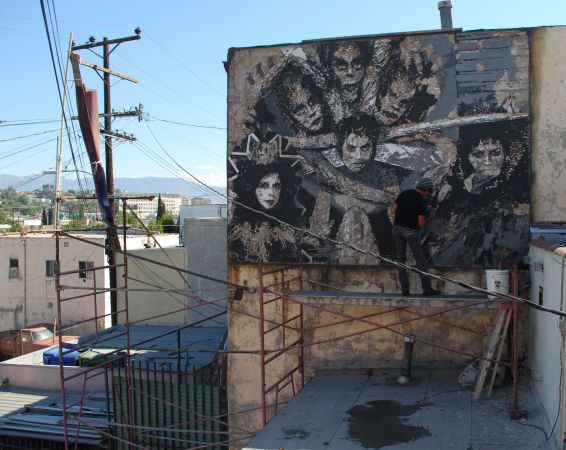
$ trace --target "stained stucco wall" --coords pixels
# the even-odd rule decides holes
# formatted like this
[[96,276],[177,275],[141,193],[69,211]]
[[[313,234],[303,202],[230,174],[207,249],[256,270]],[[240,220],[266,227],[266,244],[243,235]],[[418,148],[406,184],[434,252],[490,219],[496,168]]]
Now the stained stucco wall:
[[[184,270],[185,264],[185,255],[183,247],[167,248],[163,250],[159,248],[137,249],[127,253],[133,256],[128,258],[128,288],[131,289],[128,294],[128,303],[129,321],[149,320],[142,323],[147,324],[173,325],[185,324],[185,308],[187,303],[185,279],[186,275],[175,270],[161,266],[159,263],[176,266]],[[118,293],[118,310],[124,309],[124,293]],[[123,270],[119,267],[118,274],[118,286],[123,287]],[[150,259],[157,263],[154,263],[136,259],[135,254]],[[122,313],[118,318],[118,323],[124,323],[126,317]],[[117,261],[121,263],[122,257],[117,254]],[[177,310],[182,310],[175,313],[166,314]]]
[[[306,379],[310,379],[318,369],[366,368],[371,367],[400,367],[403,355],[403,337],[386,329],[357,334],[373,326],[367,323],[347,320],[344,315],[362,317],[380,324],[390,324],[417,318],[421,315],[438,313],[440,308],[427,308],[424,303],[422,308],[403,309],[381,306],[323,306],[324,311],[314,306],[304,306],[304,355]],[[254,411],[230,415],[231,428],[258,431],[261,427],[261,414],[258,408],[261,404],[261,360],[258,352],[260,348],[259,292],[247,292],[241,301],[232,300],[229,305],[229,349],[240,352],[229,355],[228,387],[230,412],[234,413],[249,409]],[[415,335],[420,340],[474,354],[481,352],[485,334],[494,309],[468,309],[392,327],[396,331]],[[397,277],[394,269],[383,267],[323,267],[309,266],[304,274],[304,280],[316,280],[342,289],[373,292],[392,292],[396,290]],[[414,364],[422,366],[464,366],[468,357],[430,346],[417,343],[414,350]],[[229,281],[254,287],[258,286],[261,266],[252,264],[229,267]],[[266,386],[270,385],[297,364],[299,353],[298,349],[266,366]],[[274,302],[265,306],[266,327],[270,328],[283,317],[290,318],[297,314],[299,306],[290,303]],[[443,271],[445,275],[474,284],[483,285],[483,274],[478,271]],[[282,333],[280,329],[266,335],[265,349],[281,348],[283,341]],[[444,293],[462,293],[461,288],[454,285],[446,285],[442,287]],[[287,386],[279,395],[279,402],[291,396],[291,387]],[[285,335],[287,346],[299,336],[291,330]],[[271,276],[264,279],[265,284],[280,282],[280,276]],[[419,281],[411,273],[411,281],[416,290]],[[275,396],[268,396],[268,404],[275,402]],[[342,339],[335,338],[351,334],[358,335]],[[297,373],[295,383],[301,381]],[[458,327],[450,326],[448,322],[455,323]],[[297,282],[290,288],[299,288]],[[273,266],[263,266],[264,271]],[[320,345],[308,345],[322,341]],[[340,322],[336,325],[323,326]]]
[[[0,238],[0,330],[13,329],[42,322],[53,323],[56,314],[57,302],[54,276],[46,276],[46,261],[56,260],[55,247],[55,237],[43,234],[25,236],[4,236]],[[78,271],[79,261],[91,261],[96,268],[105,265],[104,250],[85,242],[62,237],[60,241],[60,251],[61,271]],[[94,277],[80,278],[77,272],[61,277],[61,284],[68,287],[61,292],[63,298],[86,294],[84,290],[73,289],[72,287],[85,288],[94,288],[95,284],[100,291],[105,285],[107,278],[104,271],[97,271],[95,281]],[[95,317],[95,306],[91,297],[69,301],[63,304],[62,315],[63,326]],[[18,259],[19,276],[13,279],[9,277],[9,259]],[[97,295],[98,314],[103,315],[105,300],[104,292]],[[81,324],[82,332],[92,332],[95,328],[94,321]],[[104,236],[92,237],[82,237],[100,245],[104,243]]]
[[[561,383],[560,376],[564,377],[564,371],[560,369],[565,363],[564,358],[565,346],[566,322],[555,315],[530,308],[529,318],[529,365],[531,369],[533,382],[539,398],[543,404],[547,417],[546,429],[550,429],[553,425],[560,410],[557,425],[554,435],[557,438],[563,435],[564,423],[564,406],[565,399],[564,378]],[[566,256],[566,247],[552,246],[539,241],[531,245],[530,250],[531,291],[530,298],[534,302],[555,310],[564,311],[566,299],[566,274],[565,270]]]
[[[225,218],[211,218],[209,219],[185,219],[184,224],[185,232],[186,266],[189,271],[221,280],[227,280],[227,244],[226,240],[227,222]],[[188,323],[200,322],[200,326],[215,327],[226,327],[226,315],[225,315],[227,291],[225,284],[220,283],[194,275],[188,275],[188,281],[194,295],[189,297],[189,305],[193,308],[187,312],[187,319]],[[208,305],[202,305],[203,301],[214,303]],[[216,316],[212,319],[202,322],[205,318]]]
[[566,216],[566,51],[564,45],[566,38],[566,27],[539,28],[531,30],[531,113],[532,135],[532,221],[536,223],[543,222],[566,222]]

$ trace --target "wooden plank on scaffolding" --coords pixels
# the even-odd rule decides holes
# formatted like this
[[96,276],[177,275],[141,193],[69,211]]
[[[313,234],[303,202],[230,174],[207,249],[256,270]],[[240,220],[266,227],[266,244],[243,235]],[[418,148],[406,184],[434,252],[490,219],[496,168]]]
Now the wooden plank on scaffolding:
[[492,364],[492,360],[498,346],[504,341],[506,332],[507,332],[509,310],[505,309],[499,308],[492,321],[490,330],[482,356],[482,359],[479,364],[473,396],[473,400],[475,401],[479,400],[483,388],[490,368]]
[[497,375],[497,371],[499,367],[504,346],[505,342],[505,339],[512,315],[512,309],[505,309],[506,316],[505,321],[502,332],[502,337],[499,342],[496,359],[492,372],[490,380],[488,384],[488,388],[486,396],[487,398],[491,398],[492,393],[495,380]]

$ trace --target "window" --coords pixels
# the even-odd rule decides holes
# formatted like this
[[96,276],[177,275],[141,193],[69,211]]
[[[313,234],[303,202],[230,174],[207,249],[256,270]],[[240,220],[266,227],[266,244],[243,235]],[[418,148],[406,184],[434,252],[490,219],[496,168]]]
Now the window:
[[18,259],[12,259],[12,257],[9,261],[9,279],[18,279],[20,278],[19,271],[19,263]]
[[29,331],[22,331],[21,334],[21,338],[22,342],[26,343],[27,342],[32,342],[31,332]]
[[55,261],[53,260],[46,260],[45,271],[45,276],[48,277],[54,277],[55,271]]
[[92,279],[93,277],[94,262],[92,261],[79,261],[79,278],[84,279]]

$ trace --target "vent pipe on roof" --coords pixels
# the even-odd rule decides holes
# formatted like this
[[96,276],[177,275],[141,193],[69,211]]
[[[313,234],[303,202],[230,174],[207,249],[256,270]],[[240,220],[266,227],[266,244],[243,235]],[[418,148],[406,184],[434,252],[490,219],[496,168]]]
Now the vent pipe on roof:
[[438,1],[438,8],[440,12],[441,28],[444,29],[449,29],[453,28],[451,12],[452,4],[450,0],[446,1]]

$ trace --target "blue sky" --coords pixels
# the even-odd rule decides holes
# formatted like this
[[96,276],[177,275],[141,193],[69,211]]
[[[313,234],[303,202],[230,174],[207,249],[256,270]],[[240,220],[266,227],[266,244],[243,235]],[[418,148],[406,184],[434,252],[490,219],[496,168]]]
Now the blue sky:
[[[56,17],[60,50],[66,52],[71,31],[77,44],[86,42],[89,36],[115,38],[132,35],[138,25],[142,30],[142,40],[120,45],[111,55],[111,68],[139,79],[139,84],[115,80],[112,90],[112,103],[115,110],[129,109],[143,103],[148,120],[116,119],[112,128],[136,135],[137,143],[115,143],[114,177],[175,176],[179,171],[163,152],[162,147],[175,158],[178,164],[207,183],[218,186],[225,185],[226,123],[226,74],[222,64],[229,48],[297,42],[308,39],[436,29],[440,27],[436,0],[351,0],[347,1],[319,0],[218,0],[196,1],[102,0],[87,3],[74,0],[44,0],[52,19]],[[4,62],[1,76],[0,127],[0,174],[31,175],[54,170],[58,122],[18,125],[19,121],[47,120],[60,118],[60,107],[39,0],[4,1],[0,5],[0,49]],[[566,9],[563,0],[520,1],[516,0],[453,0],[453,25],[464,29],[529,27],[566,24]],[[98,89],[102,109],[102,83],[92,70],[82,67],[86,87]],[[70,149],[66,140],[63,158],[69,170],[73,168]],[[80,55],[88,61],[101,65],[101,59],[84,49]],[[175,122],[215,128],[203,128],[169,123]],[[87,159],[83,157],[83,169],[88,170]]]

